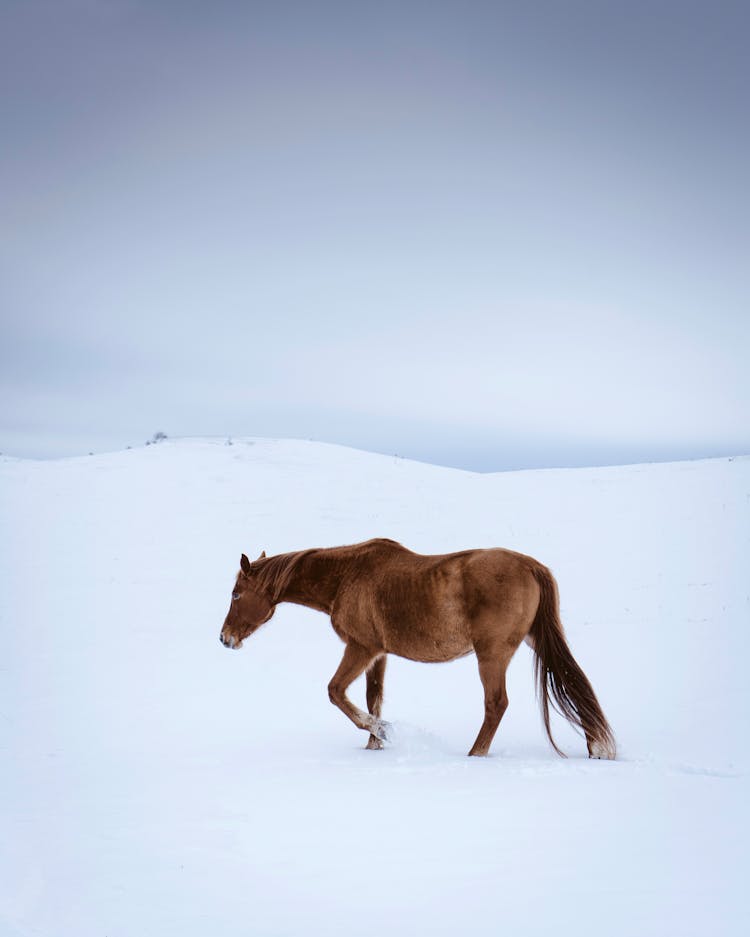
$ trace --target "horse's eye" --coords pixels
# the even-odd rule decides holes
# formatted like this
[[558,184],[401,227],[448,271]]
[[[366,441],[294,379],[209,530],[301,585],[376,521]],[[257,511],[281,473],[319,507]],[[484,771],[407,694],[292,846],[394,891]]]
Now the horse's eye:
[[232,600],[238,600],[240,596],[238,592],[234,592],[232,595]]

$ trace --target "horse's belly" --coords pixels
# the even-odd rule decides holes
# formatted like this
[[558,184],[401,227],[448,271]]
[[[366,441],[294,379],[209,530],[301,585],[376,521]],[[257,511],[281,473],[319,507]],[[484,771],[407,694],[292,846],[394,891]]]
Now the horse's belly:
[[424,662],[447,662],[467,655],[474,650],[471,640],[463,627],[458,626],[454,628],[442,629],[438,632],[401,628],[388,629],[385,636],[386,652],[409,659]]

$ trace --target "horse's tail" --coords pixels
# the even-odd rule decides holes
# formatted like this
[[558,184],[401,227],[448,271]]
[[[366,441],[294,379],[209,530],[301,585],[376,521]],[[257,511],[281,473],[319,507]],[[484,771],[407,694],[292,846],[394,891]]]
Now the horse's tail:
[[539,564],[532,570],[541,590],[538,609],[529,634],[530,643],[535,652],[535,683],[540,702],[545,729],[550,742],[557,753],[565,757],[552,738],[549,713],[550,695],[553,707],[573,725],[584,732],[590,757],[614,759],[616,751],[614,735],[604,715],[590,682],[573,657],[566,641],[559,615],[559,602],[556,582],[550,571]]

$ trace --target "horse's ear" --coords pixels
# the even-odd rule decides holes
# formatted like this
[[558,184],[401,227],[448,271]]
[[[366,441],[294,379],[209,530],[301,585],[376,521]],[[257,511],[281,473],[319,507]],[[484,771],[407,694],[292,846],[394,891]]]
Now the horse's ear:
[[246,555],[243,553],[241,556],[240,566],[243,573],[248,574],[250,573],[250,563]]
[[258,558],[258,560],[266,558],[266,553],[264,549]]

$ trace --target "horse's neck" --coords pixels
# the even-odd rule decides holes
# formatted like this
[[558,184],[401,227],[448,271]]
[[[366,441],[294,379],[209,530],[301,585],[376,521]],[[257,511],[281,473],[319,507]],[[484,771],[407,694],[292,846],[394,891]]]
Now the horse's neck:
[[291,555],[288,568],[280,578],[283,582],[277,594],[277,601],[303,605],[330,614],[336,596],[347,567],[345,560],[337,550],[314,549]]

